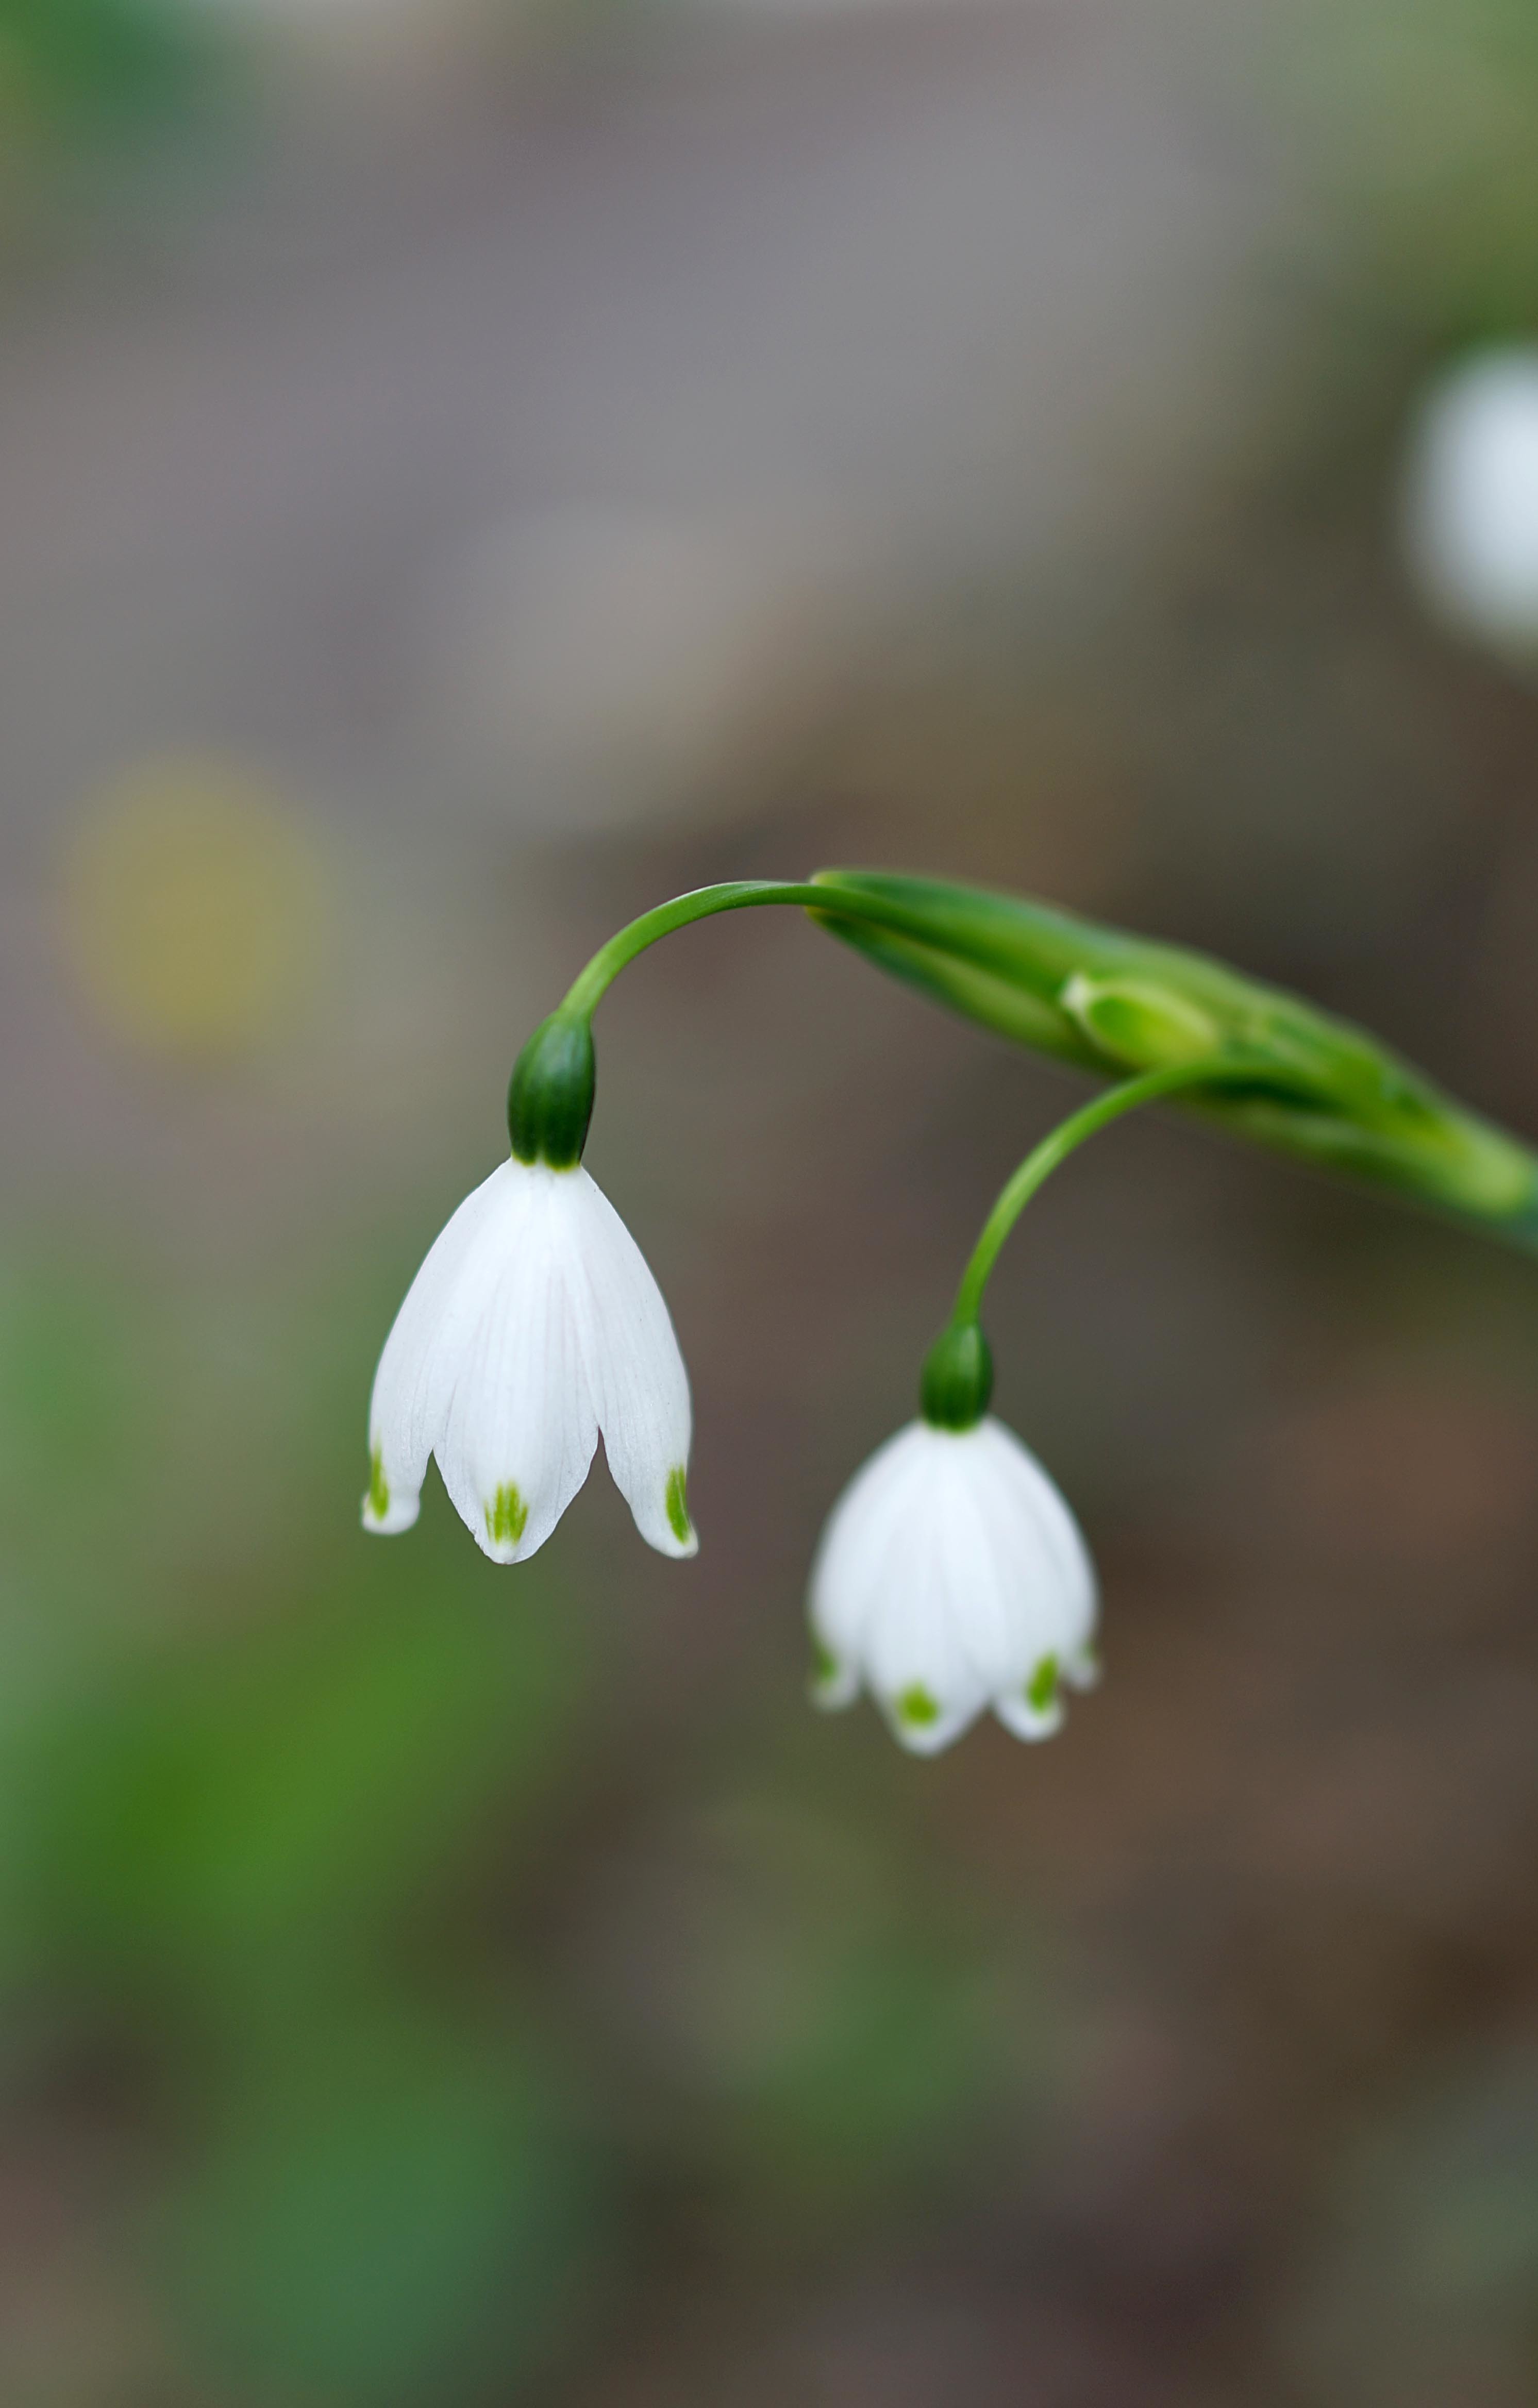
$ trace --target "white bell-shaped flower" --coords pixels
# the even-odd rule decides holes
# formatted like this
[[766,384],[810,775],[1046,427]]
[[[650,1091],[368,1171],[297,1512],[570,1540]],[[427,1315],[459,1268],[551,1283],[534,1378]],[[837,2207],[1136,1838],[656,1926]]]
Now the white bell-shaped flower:
[[930,1755],[951,1743],[987,1706],[1021,1739],[1044,1739],[1062,1723],[1061,1684],[1086,1687],[1095,1678],[1096,1581],[1082,1537],[1059,1492],[1021,1440],[989,1416],[959,1431],[915,1420],[885,1443],[856,1474],[831,1514],[812,1570],[809,1604],[816,1657],[813,1698],[830,1710],[851,1705],[863,1685],[875,1698],[902,1745]]
[[611,1473],[645,1539],[662,1553],[682,1558],[698,1548],[685,1499],[692,1418],[687,1377],[665,1302],[643,1256],[619,1216],[584,1169],[508,1159],[469,1195],[433,1245],[410,1287],[384,1346],[373,1387],[369,1419],[370,1484],[362,1505],[365,1528],[393,1534],[414,1523],[429,1455],[436,1455],[449,1496],[483,1551],[499,1563],[526,1559],[544,1542],[586,1476],[601,1432]]
[[1439,379],[1422,408],[1405,464],[1403,524],[1410,568],[1423,596],[1439,615],[1494,648],[1530,663],[1538,652],[1538,347],[1528,342],[1477,351]]

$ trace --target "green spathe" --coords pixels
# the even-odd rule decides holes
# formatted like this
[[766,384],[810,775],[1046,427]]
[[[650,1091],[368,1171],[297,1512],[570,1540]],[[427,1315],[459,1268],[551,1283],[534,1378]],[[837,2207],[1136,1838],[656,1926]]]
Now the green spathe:
[[1151,942],[1017,896],[884,872],[817,872],[829,903],[816,917],[879,965],[985,1026],[1104,1077],[1204,1060],[1240,1064],[1246,1074],[1184,1099],[1186,1107],[1246,1137],[1326,1168],[1364,1177],[1529,1244],[1538,1243],[1538,1159],[1529,1148],[1458,1105],[1366,1032],[1197,953]]

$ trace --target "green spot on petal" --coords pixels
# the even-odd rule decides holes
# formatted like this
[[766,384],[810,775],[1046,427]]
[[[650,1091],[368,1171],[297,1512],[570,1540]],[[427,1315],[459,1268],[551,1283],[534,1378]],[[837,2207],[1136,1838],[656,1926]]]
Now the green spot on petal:
[[496,1490],[494,1500],[483,1508],[488,1536],[494,1544],[517,1543],[528,1521],[528,1511],[515,1484],[502,1484]]
[[898,1721],[911,1727],[921,1728],[930,1727],[940,1719],[941,1710],[939,1703],[922,1684],[915,1684],[904,1690],[895,1700],[895,1709]]
[[1025,1692],[1027,1702],[1037,1713],[1048,1713],[1056,1701],[1059,1677],[1058,1657],[1050,1652],[1039,1661]]
[[812,1641],[812,1674],[814,1686],[825,1687],[830,1684],[838,1678],[841,1669],[837,1658],[822,1641],[814,1637]]
[[383,1473],[382,1450],[377,1447],[371,1453],[367,1501],[371,1517],[377,1521],[382,1521],[388,1513],[390,1502],[390,1489]]
[[677,1466],[669,1472],[666,1486],[665,1498],[667,1517],[672,1532],[681,1544],[686,1542],[693,1534],[686,1498],[686,1471],[684,1466]]

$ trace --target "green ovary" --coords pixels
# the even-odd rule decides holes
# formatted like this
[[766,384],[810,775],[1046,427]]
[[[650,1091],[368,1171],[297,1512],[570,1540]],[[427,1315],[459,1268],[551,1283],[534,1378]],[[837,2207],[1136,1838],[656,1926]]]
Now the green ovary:
[[515,1544],[521,1538],[528,1521],[528,1510],[515,1484],[503,1484],[497,1487],[494,1499],[483,1508],[488,1536],[494,1545]]
[[383,1521],[389,1511],[391,1492],[383,1472],[382,1450],[377,1447],[371,1452],[367,1500],[370,1515],[377,1521]]
[[668,1522],[675,1537],[681,1544],[685,1543],[693,1534],[686,1498],[686,1469],[679,1465],[669,1472],[666,1485],[665,1503]]

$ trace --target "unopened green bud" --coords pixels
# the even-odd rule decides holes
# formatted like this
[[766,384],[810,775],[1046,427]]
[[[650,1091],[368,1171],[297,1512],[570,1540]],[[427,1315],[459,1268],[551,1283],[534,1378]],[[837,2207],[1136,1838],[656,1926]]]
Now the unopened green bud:
[[990,1350],[977,1321],[947,1325],[926,1356],[921,1380],[921,1407],[924,1419],[934,1426],[957,1432],[973,1427],[985,1414],[993,1388],[993,1367]]
[[1060,1004],[1100,1052],[1129,1067],[1143,1071],[1197,1062],[1222,1050],[1223,1031],[1206,1011],[1169,986],[1132,978],[1101,978],[1080,972],[1071,978],[1060,992]]
[[580,1164],[593,1108],[596,1083],[595,1048],[588,1020],[556,1013],[546,1019],[527,1040],[515,1066],[509,1091],[509,1125],[513,1156],[526,1164],[543,1162],[557,1169],[570,1169]]

